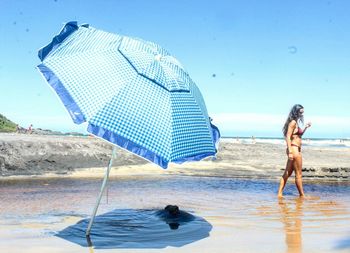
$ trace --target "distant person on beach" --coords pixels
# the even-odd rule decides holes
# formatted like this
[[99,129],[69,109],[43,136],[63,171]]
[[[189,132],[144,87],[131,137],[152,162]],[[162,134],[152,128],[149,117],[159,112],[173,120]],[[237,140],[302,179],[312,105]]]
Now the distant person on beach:
[[27,132],[28,134],[32,134],[32,129],[33,125],[32,124],[28,127]]
[[256,143],[255,136],[253,136],[251,137],[252,143],[253,144],[255,144]]
[[303,114],[304,112],[304,107],[299,104],[295,104],[292,108],[286,121],[283,128],[283,133],[286,141],[287,147],[286,151],[288,158],[285,171],[280,181],[280,184],[278,192],[278,197],[283,197],[283,190],[289,177],[292,175],[293,171],[295,172],[295,183],[299,193],[301,197],[305,196],[304,194],[302,180],[302,156],[301,152],[302,136],[305,132],[311,125],[311,122],[307,123],[303,130],[298,124],[303,124],[304,120]]

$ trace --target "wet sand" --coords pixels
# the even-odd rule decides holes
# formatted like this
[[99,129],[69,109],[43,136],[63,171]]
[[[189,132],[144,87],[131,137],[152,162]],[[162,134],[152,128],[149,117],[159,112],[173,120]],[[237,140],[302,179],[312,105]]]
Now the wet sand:
[[[195,234],[187,233],[186,238],[193,236],[193,241],[180,247],[170,246],[163,248],[157,248],[157,244],[151,236],[144,234],[145,248],[132,248],[132,243],[113,249],[100,249],[83,247],[71,241],[55,236],[59,232],[90,216],[100,185],[101,180],[92,178],[61,178],[0,181],[1,202],[0,213],[0,252],[160,252],[328,252],[350,252],[350,183],[341,182],[315,183],[310,182],[305,184],[305,190],[310,196],[303,200],[296,196],[296,191],[293,185],[288,185],[283,199],[276,198],[277,180],[249,179],[164,175],[145,176],[141,175],[127,176],[112,176],[108,189],[108,194],[104,195],[98,214],[102,215],[115,210],[133,210],[130,214],[136,211],[145,209],[158,210],[169,204],[176,204],[183,210],[206,220],[212,227],[208,236],[201,239],[195,239]],[[179,233],[177,238],[180,245],[184,238]],[[169,237],[161,238],[163,244],[167,245]],[[186,226],[190,227],[196,225],[189,222]],[[154,246],[149,242],[150,237],[154,241]],[[175,232],[181,232],[181,226]],[[115,236],[112,229],[110,236]],[[131,232],[126,229],[125,233]]]

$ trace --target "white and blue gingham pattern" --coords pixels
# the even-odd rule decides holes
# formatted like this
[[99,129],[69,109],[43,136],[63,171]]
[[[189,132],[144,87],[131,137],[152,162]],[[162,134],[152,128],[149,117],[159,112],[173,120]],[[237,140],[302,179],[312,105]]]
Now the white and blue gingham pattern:
[[171,160],[179,163],[189,160],[197,160],[216,153],[215,146],[205,104],[200,92],[187,73],[177,60],[165,50],[156,44],[100,31],[90,27],[79,27],[47,54],[39,68],[43,73],[47,80],[59,95],[69,111],[78,111],[89,124],[88,131],[111,142],[127,149],[165,168]]

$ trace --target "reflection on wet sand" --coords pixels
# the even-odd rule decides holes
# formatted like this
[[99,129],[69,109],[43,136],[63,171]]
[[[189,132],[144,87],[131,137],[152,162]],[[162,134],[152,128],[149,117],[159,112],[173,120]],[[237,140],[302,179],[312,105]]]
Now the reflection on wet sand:
[[302,251],[302,228],[303,206],[304,198],[296,198],[291,201],[287,201],[283,198],[279,198],[279,202],[281,216],[281,220],[284,224],[285,236],[285,240],[287,248],[287,253],[298,253]]
[[252,219],[260,221],[260,224],[257,223],[254,225],[265,230],[273,227],[273,223],[283,225],[277,230],[284,240],[284,252],[289,253],[312,252],[333,252],[334,249],[341,250],[349,249],[349,241],[344,240],[336,242],[335,238],[342,234],[348,233],[348,226],[343,222],[350,219],[350,213],[348,203],[345,199],[339,198],[338,193],[332,192],[333,195],[319,196],[312,196],[304,198],[289,196],[282,198],[278,198],[276,202],[263,201],[262,205],[258,206],[253,213]]
[[286,253],[293,253],[302,252],[302,241],[303,229],[308,231],[313,230],[315,231],[325,229],[325,224],[334,221],[341,220],[349,216],[349,212],[343,204],[335,201],[323,200],[319,197],[315,197],[303,198],[297,197],[292,199],[279,198],[278,203],[280,208],[281,220],[283,224],[285,233],[285,241],[287,249]]
[[91,240],[90,236],[86,236],[87,244],[88,245],[89,253],[94,253],[93,245]]

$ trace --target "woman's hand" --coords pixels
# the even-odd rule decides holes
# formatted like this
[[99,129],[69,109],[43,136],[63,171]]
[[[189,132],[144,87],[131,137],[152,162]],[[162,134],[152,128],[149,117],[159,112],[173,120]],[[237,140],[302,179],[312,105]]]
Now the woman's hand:
[[294,159],[292,151],[291,153],[287,147],[286,153],[288,157],[289,160],[293,160]]
[[312,123],[311,125],[311,122],[308,122],[305,127],[307,128],[311,127]]
[[293,160],[294,159],[293,154],[294,153],[288,153],[288,158],[289,160]]

